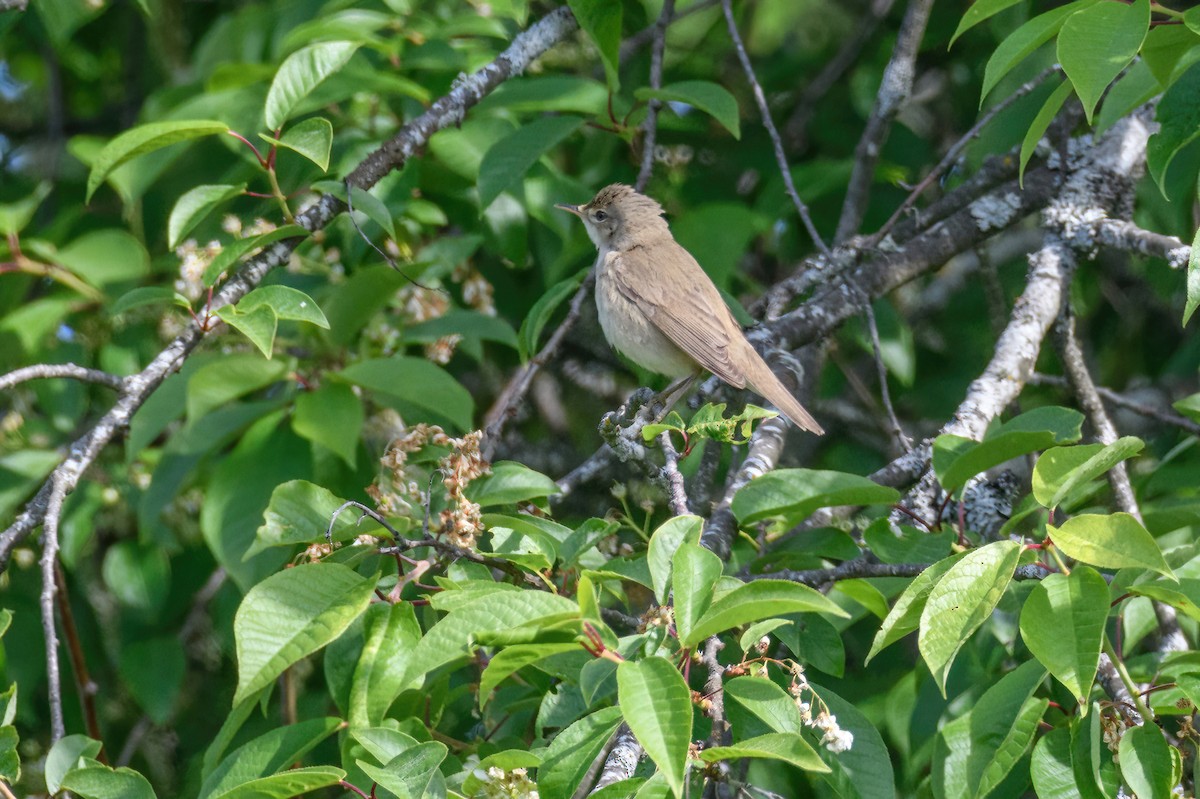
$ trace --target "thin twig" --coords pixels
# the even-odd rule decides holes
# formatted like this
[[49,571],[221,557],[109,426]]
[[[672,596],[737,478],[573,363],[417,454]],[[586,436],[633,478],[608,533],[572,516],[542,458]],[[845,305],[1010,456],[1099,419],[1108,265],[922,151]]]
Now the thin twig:
[[43,523],[43,550],[40,563],[42,572],[41,617],[45,642],[47,676],[51,723],[51,744],[56,743],[65,736],[65,725],[63,708],[61,674],[58,650],[58,640],[55,613],[55,599],[57,591],[56,568],[59,543],[59,523],[66,492],[63,486],[55,486],[49,497]]
[[[809,235],[822,253],[828,255],[829,249],[813,223],[807,207],[800,198],[792,178],[780,135],[773,121],[764,92],[757,78],[737,27],[732,8],[732,0],[721,0],[728,30],[744,72],[751,86],[763,123],[772,141],[775,157],[788,194]],[[928,3],[932,0],[921,0]]]
[[844,562],[835,567],[805,570],[783,570],[775,572],[748,575],[750,580],[765,579],[783,579],[818,588],[843,580],[879,577],[915,577],[931,565],[924,563],[912,563],[892,564],[880,563],[868,558],[864,557]]
[[[87,733],[92,739],[103,742],[96,709],[95,697],[99,689],[89,672],[70,603],[65,574],[60,564],[55,562],[55,575],[57,583],[57,604],[68,655],[71,662]],[[106,765],[109,761],[103,746],[96,758]]]
[[997,115],[1034,90],[1052,75],[1062,70],[1057,64],[1044,70],[1040,74],[1024,84],[1003,100],[993,106],[957,141],[950,148],[942,159],[910,193],[906,199],[878,231],[870,236],[865,247],[870,248],[876,246],[892,229],[902,216],[910,210],[925,191],[957,162],[963,151]]
[[483,452],[485,458],[490,459],[507,422],[515,414],[517,406],[522,402],[535,376],[554,356],[567,334],[578,320],[583,303],[591,291],[595,278],[594,271],[589,273],[571,300],[567,314],[539,352],[516,372],[503,389],[485,416]]
[[[653,168],[658,114],[662,106],[662,101],[656,98],[649,101],[643,127],[644,134],[641,164],[635,184],[636,191],[643,192],[651,176]],[[650,76],[650,88],[655,91],[662,87],[662,71],[666,29],[674,13],[675,0],[664,0],[663,7],[656,23],[651,57]]]
[[912,442],[901,426],[891,399],[888,383],[888,372],[882,356],[882,347],[872,302],[868,298],[863,305],[872,346],[874,360],[879,380],[881,398],[891,426],[891,431],[902,451],[909,453],[912,449]]
[[[1097,393],[1106,401],[1140,415],[1177,428],[1191,435],[1200,437],[1200,424],[1170,410],[1153,406],[1137,401],[1104,386],[1096,386]],[[1070,389],[1070,385],[1066,377],[1034,373],[1029,380],[1030,384],[1054,386],[1059,388]]]
[[915,64],[932,5],[934,0],[910,0],[891,58],[885,70],[875,104],[856,149],[854,163],[835,237],[834,244],[842,244],[858,232],[866,211],[876,166],[893,121],[911,92],[915,74]]
[[100,370],[92,369],[69,363],[64,364],[39,364],[19,368],[0,377],[0,391],[5,391],[23,382],[34,379],[69,378],[103,385],[118,391],[122,390],[126,379]]

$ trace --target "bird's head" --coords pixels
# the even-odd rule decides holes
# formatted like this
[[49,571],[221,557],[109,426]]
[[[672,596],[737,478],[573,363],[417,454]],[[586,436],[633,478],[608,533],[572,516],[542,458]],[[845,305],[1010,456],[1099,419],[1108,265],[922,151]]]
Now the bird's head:
[[656,201],[623,184],[613,184],[600,190],[591,201],[583,205],[557,204],[557,208],[573,213],[582,219],[589,236],[598,249],[620,251],[633,246],[648,237],[656,237],[669,231],[662,217],[662,208]]

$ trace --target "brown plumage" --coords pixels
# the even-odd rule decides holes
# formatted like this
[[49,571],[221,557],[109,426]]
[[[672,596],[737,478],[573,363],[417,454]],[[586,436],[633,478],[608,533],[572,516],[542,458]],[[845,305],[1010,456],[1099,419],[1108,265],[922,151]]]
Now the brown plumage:
[[750,388],[775,405],[800,428],[822,435],[823,429],[782,384],[747,339],[709,277],[690,254],[674,240],[657,202],[620,183],[603,188],[590,202],[582,206],[558,205],[580,217],[598,250],[596,296],[601,325],[609,342],[621,353],[648,370],[676,378],[695,374],[700,366],[736,388]]

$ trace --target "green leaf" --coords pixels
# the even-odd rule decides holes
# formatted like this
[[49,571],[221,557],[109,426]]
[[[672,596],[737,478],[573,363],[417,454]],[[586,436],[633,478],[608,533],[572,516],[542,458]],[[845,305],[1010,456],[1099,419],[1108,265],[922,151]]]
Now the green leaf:
[[186,192],[177,200],[168,220],[168,247],[174,248],[206,217],[220,204],[245,192],[246,183],[234,185],[203,185],[197,186]]
[[285,239],[296,238],[306,238],[310,232],[299,225],[290,224],[251,238],[237,239],[225,245],[220,252],[205,269],[202,278],[206,286],[211,286],[240,259],[248,253]]
[[296,398],[295,409],[292,419],[292,426],[297,434],[324,447],[337,455],[352,469],[356,467],[358,447],[365,416],[361,400],[348,385],[329,381],[313,391],[302,393]]
[[272,384],[284,378],[288,371],[286,365],[279,363],[266,363],[252,354],[234,353],[208,363],[193,372],[187,382],[186,405],[188,419],[193,422],[215,410],[229,405],[232,401]]
[[519,347],[517,335],[510,323],[502,318],[475,311],[452,309],[442,316],[407,327],[404,332],[406,341],[423,342],[428,343],[447,335],[458,334],[465,338],[496,342],[515,349]]
[[1083,414],[1073,409],[1051,406],[1047,406],[1024,413],[990,430],[980,442],[950,434],[939,435],[934,441],[932,461],[935,472],[945,491],[954,492],[963,487],[971,478],[1015,457],[1056,445],[1077,441],[1081,434]]
[[1131,4],[1104,2],[1081,9],[1066,19],[1059,33],[1057,44],[1058,60],[1079,95],[1090,125],[1094,110],[1105,90],[1137,54],[1149,28],[1150,18],[1150,0],[1136,0]]
[[200,799],[216,799],[229,796],[240,786],[257,779],[275,774],[300,760],[316,746],[341,728],[342,722],[335,718],[317,718],[274,729],[242,745],[223,760],[205,779],[199,793]]
[[432,415],[451,422],[461,431],[471,430],[474,404],[470,393],[447,372],[429,361],[415,357],[398,356],[390,358],[370,359],[352,364],[339,373],[343,379],[372,391],[396,398],[402,411],[415,409],[417,413],[404,415],[410,423]]
[[1015,542],[1006,540],[992,543],[970,552],[952,566],[930,591],[921,619],[918,647],[944,697],[946,693],[946,680],[956,655],[965,642],[990,616],[1011,580],[1021,552],[1021,546]]
[[73,769],[82,764],[82,760],[96,758],[102,747],[102,743],[81,734],[71,734],[54,743],[47,757],[45,767],[45,778],[48,791],[52,794],[56,794],[61,790],[63,777]]
[[462,591],[443,591],[438,595],[448,603],[453,602],[453,610],[430,628],[417,645],[407,675],[407,682],[420,679],[436,668],[467,657],[472,649],[474,636],[479,632],[497,633],[526,625],[543,619],[579,611],[576,602],[557,595],[534,591],[505,591],[503,597],[498,599],[495,593],[488,591],[477,597],[461,596]]
[[530,77],[520,77],[506,80],[477,106],[480,111],[492,108],[505,108],[517,113],[544,112],[575,113],[587,115],[598,115],[604,112],[608,95],[607,86],[590,78],[574,75],[554,75],[549,74]]
[[1195,422],[1200,422],[1200,393],[1196,393],[1173,403],[1172,407],[1180,413]]
[[1176,155],[1186,146],[1200,136],[1200,63],[1196,63],[1184,72],[1167,90],[1158,104],[1156,111],[1156,119],[1160,124],[1160,128],[1147,142],[1146,160],[1149,173],[1158,184],[1161,192],[1166,195],[1165,183],[1167,170]]
[[1129,728],[1121,737],[1119,748],[1119,760],[1122,777],[1134,794],[1139,797],[1168,797],[1173,795],[1173,789],[1178,778],[1177,769],[1178,750],[1173,752],[1159,727],[1152,722]]
[[905,525],[899,525],[900,535],[894,534],[891,522],[886,518],[879,518],[869,524],[863,532],[864,543],[881,562],[894,564],[907,563],[934,563],[950,555],[957,536],[954,530],[946,529],[939,533],[933,533]]
[[1183,18],[1185,26],[1194,33],[1200,35],[1200,7],[1194,7],[1184,12]]
[[551,496],[561,492],[555,481],[543,474],[514,461],[501,461],[493,464],[491,474],[472,481],[466,491],[467,498],[483,507],[513,504]]
[[115,137],[101,150],[92,163],[88,179],[85,202],[89,201],[93,193],[116,168],[136,157],[176,143],[200,137],[228,132],[229,127],[222,122],[211,120],[175,120],[150,123],[135,127]]
[[873,641],[871,649],[865,660],[867,664],[883,649],[919,628],[921,618],[930,593],[935,585],[964,555],[960,554],[936,562],[920,573],[907,587],[883,622]]
[[621,721],[621,707],[610,707],[590,714],[575,722],[556,735],[545,752],[542,763],[538,771],[538,790],[542,799],[570,799],[581,783],[585,774]]
[[1081,710],[1086,713],[1087,697],[1096,674],[1109,607],[1109,585],[1098,572],[1086,566],[1078,566],[1069,575],[1051,574],[1034,586],[1022,608],[1019,625],[1021,636],[1032,654],[1065,686],[1081,705]]
[[374,580],[364,578],[345,566],[332,563],[311,563],[297,566],[269,577],[248,592],[237,612],[234,623],[239,675],[234,705],[272,683],[285,669],[300,659],[318,650],[336,638],[367,608],[374,591]]
[[1134,595],[1148,597],[1156,601],[1170,605],[1181,611],[1190,618],[1200,622],[1200,585],[1200,579],[1179,579],[1178,585],[1170,584],[1164,585],[1162,581],[1136,584],[1127,588],[1127,592]]
[[409,662],[422,634],[412,603],[405,602],[396,604],[384,603],[371,604],[364,616],[362,648],[353,671],[349,701],[348,719],[352,727],[383,723],[389,708],[400,693],[410,686],[405,682]]
[[551,116],[539,118],[493,144],[484,155],[481,163],[478,184],[480,209],[486,209],[503,192],[516,184],[540,158],[576,131],[583,123],[583,118],[572,116]]
[[657,90],[646,87],[638,89],[634,95],[640,100],[656,99],[664,101],[684,103],[707,113],[733,134],[735,139],[740,139],[739,108],[736,100],[730,92],[719,84],[710,81],[693,80],[673,83]]
[[119,654],[119,672],[126,687],[149,718],[159,725],[168,725],[173,717],[184,679],[186,668],[185,655],[176,636],[163,636],[132,641],[122,647]]
[[368,190],[364,190],[353,186],[347,196],[344,190],[346,184],[338,184],[335,195],[348,197],[355,214],[361,213],[376,223],[392,240],[397,237],[394,219],[390,208],[380,199]]
[[62,778],[61,789],[71,791],[85,799],[154,799],[156,795],[149,782],[144,776],[129,768],[112,769],[106,766],[98,764],[71,770]]
[[[839,795],[859,799],[872,799],[876,797],[891,797],[896,795],[895,778],[889,752],[879,732],[863,712],[827,687],[814,683],[812,687],[838,721],[840,727],[854,736],[853,746],[846,752],[836,753],[823,746],[817,749],[819,755],[833,773],[825,780]],[[808,729],[805,733],[812,740],[818,739],[818,734]]]
[[216,311],[216,316],[247,337],[267,359],[271,359],[273,354],[273,344],[277,327],[277,318],[269,307],[263,306],[249,312],[244,312],[232,305],[226,305]]
[[775,516],[783,516],[791,524],[798,523],[820,508],[850,505],[890,505],[899,500],[900,494],[895,489],[875,483],[867,478],[842,472],[805,469],[778,469],[754,480],[737,492],[732,503],[732,510],[741,524],[748,524]]
[[0,235],[8,236],[17,234],[29,224],[41,203],[49,194],[52,189],[52,184],[48,181],[42,181],[28,195],[14,202],[0,204]]
[[293,769],[246,782],[221,795],[220,799],[287,799],[322,788],[339,784],[346,776],[346,772],[338,768],[327,766],[314,766]]
[[609,88],[613,93],[619,89],[619,56],[621,35],[622,13],[622,5],[603,0],[568,0],[568,4],[581,28],[597,47],[604,67]]
[[723,562],[711,552],[693,543],[682,541],[673,558],[671,582],[676,630],[680,640],[688,640],[692,630],[712,602],[713,588],[722,574]]
[[638,660],[622,662],[617,668],[618,702],[626,723],[646,752],[666,779],[676,799],[682,797],[693,723],[691,693],[682,676],[670,661],[657,655]]
[[980,98],[980,108],[984,100],[1001,79],[1018,64],[1049,40],[1059,31],[1067,17],[1079,10],[1089,7],[1104,0],[1076,0],[1076,1],[1035,16],[1011,34],[997,46],[987,62]]
[[815,750],[798,733],[780,733],[776,732],[748,738],[730,746],[711,747],[700,751],[700,759],[708,763],[746,758],[754,758],[779,760],[804,770],[822,773],[829,773],[830,769],[821,759]]
[[300,321],[310,323],[329,330],[329,324],[325,316],[315,301],[302,291],[282,285],[271,285],[257,288],[246,294],[237,304],[239,311],[250,313],[261,307],[269,307],[278,319]]
[[110,284],[128,282],[142,278],[150,273],[150,258],[143,243],[124,229],[103,229],[87,233],[64,246],[54,253],[51,259],[63,265],[92,285],[104,288]]
[[264,116],[267,128],[272,131],[280,130],[300,102],[311,93],[316,86],[345,65],[361,45],[357,42],[345,41],[327,41],[304,47],[288,56],[281,65],[268,92],[265,105]]
[[703,527],[703,518],[692,515],[684,515],[672,518],[660,525],[653,533],[647,548],[646,563],[649,569],[654,589],[656,601],[661,605],[666,604],[670,586],[674,554],[684,542],[697,544]]
[[1046,670],[1036,661],[1027,661],[987,689],[966,714],[943,726],[935,755],[932,778],[935,796],[986,796],[999,784],[1028,749],[1048,703],[1046,699],[1036,699],[1031,696],[1045,678]]
[[1034,118],[1024,136],[1022,141],[1019,158],[1019,185],[1023,186],[1023,176],[1025,168],[1035,152],[1038,144],[1073,90],[1072,84],[1066,80],[1062,80],[1057,88],[1048,97]]
[[332,124],[324,117],[311,117],[290,128],[278,139],[260,133],[260,137],[265,141],[291,150],[303,156],[314,163],[324,172],[328,171],[329,160],[333,138]]
[[680,644],[690,648],[712,635],[769,617],[799,612],[817,612],[848,619],[849,614],[821,593],[805,585],[784,580],[760,579],[745,584],[725,594],[713,602],[686,638],[680,637]]
[[752,434],[755,422],[765,419],[777,417],[779,412],[771,411],[748,403],[739,413],[725,417],[725,403],[708,403],[697,410],[687,424],[687,434],[696,441],[707,439],[729,444],[743,444],[748,442]]
[[966,11],[950,40],[948,47],[952,47],[955,41],[966,31],[998,13],[1022,1],[1020,0],[975,0]]
[[1182,323],[1185,327],[1192,315],[1200,304],[1200,228],[1197,228],[1191,246],[1187,270],[1186,289],[1186,304]]
[[579,652],[580,648],[577,642],[569,643],[546,643],[520,644],[507,647],[501,650],[490,659],[480,679],[478,692],[479,704],[481,709],[491,700],[493,691],[507,678],[525,666],[540,662],[552,656],[570,652]]
[[381,768],[360,760],[356,763],[378,785],[400,797],[424,797],[441,763],[448,753],[448,746],[438,741],[429,741],[414,746],[397,755]]
[[521,326],[519,333],[519,349],[521,360],[525,362],[538,351],[539,343],[543,329],[558,307],[565,299],[573,295],[587,274],[587,270],[583,270],[575,275],[565,279],[554,285],[534,303]]
[[162,606],[165,602],[170,589],[171,573],[170,561],[163,548],[131,539],[125,539],[108,548],[105,553],[101,571],[106,585],[116,599],[123,605],[145,611],[151,611]]
[[10,784],[19,783],[21,778],[19,747],[20,740],[16,728],[10,724],[0,726],[0,778]]
[[1082,794],[1076,782],[1071,760],[1071,735],[1068,729],[1059,727],[1051,730],[1036,743],[1030,763],[1030,776],[1037,796],[1049,799],[1071,799],[1088,795]]
[[1073,559],[1102,568],[1148,568],[1174,580],[1174,576],[1154,538],[1136,518],[1126,513],[1116,513],[1109,515],[1087,514],[1073,517],[1058,528],[1047,524],[1047,532],[1056,546]]
[[1066,501],[1073,491],[1106,473],[1116,465],[1141,451],[1145,443],[1137,437],[1124,437],[1107,446],[1098,444],[1053,448],[1043,453],[1035,466],[1032,483],[1034,496],[1043,507],[1054,508]]

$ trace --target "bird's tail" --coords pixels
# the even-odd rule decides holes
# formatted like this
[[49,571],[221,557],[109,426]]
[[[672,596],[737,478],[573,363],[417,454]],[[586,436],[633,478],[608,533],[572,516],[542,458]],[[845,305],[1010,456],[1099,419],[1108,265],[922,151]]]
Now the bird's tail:
[[824,430],[778,378],[764,360],[757,359],[757,364],[753,374],[747,375],[747,383],[752,390],[764,397],[800,428],[818,435],[824,435]]

